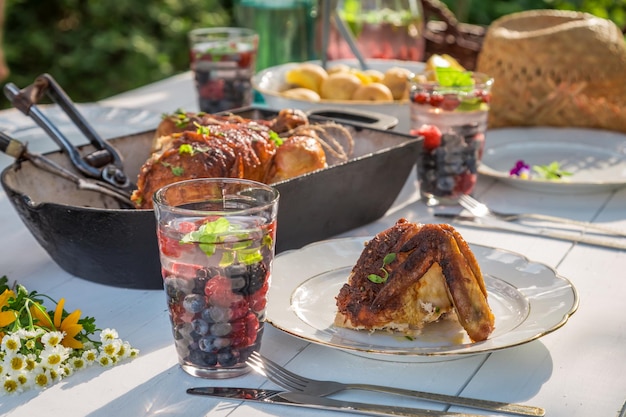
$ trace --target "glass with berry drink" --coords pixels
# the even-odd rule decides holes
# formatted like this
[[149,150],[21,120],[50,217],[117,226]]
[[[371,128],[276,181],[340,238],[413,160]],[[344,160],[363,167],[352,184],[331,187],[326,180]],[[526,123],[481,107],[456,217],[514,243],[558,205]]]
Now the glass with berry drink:
[[189,34],[190,50],[190,67],[194,74],[195,85],[198,93],[200,111],[212,113],[248,106],[252,103],[253,91],[251,83],[251,79],[255,71],[258,42],[258,36],[256,32],[246,28],[228,27],[226,28],[205,28],[192,30]]
[[418,158],[417,169],[421,195],[427,205],[456,205],[460,195],[466,195],[472,192],[477,180],[477,168],[483,153],[493,79],[485,74],[448,68],[439,68],[435,71],[416,76],[411,82],[410,99],[412,134],[424,136],[423,149]]
[[265,318],[266,296],[269,289],[276,234],[276,223],[279,195],[275,189],[267,185],[242,179],[206,178],[179,182],[163,187],[154,194],[154,202],[163,281],[179,363],[184,371],[195,376],[207,378],[227,378],[239,376],[250,371],[245,362],[253,351],[259,351]]

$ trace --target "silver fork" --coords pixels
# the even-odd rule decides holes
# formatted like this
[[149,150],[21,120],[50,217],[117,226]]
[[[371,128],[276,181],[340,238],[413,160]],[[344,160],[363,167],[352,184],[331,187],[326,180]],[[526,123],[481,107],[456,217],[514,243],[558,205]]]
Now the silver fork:
[[498,212],[491,209],[486,205],[468,195],[462,195],[459,199],[459,204],[474,216],[483,218],[488,217],[493,217],[507,222],[524,219],[540,220],[578,226],[584,229],[591,229],[605,234],[626,237],[626,232],[623,232],[598,225],[592,223],[554,216],[532,213],[524,213],[514,214]]
[[439,403],[450,404],[492,411],[528,416],[544,416],[545,412],[542,408],[522,405],[447,395],[367,384],[355,383],[342,383],[334,381],[326,381],[310,379],[296,374],[255,352],[249,358],[246,363],[258,373],[266,377],[273,382],[291,391],[300,392],[316,396],[327,396],[345,390],[351,389],[375,391],[399,395],[403,395]]

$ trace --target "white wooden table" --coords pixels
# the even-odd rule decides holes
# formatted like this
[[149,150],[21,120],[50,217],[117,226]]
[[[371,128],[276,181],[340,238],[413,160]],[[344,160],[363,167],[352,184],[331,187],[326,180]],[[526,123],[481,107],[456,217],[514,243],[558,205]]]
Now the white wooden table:
[[[550,417],[618,416],[626,398],[626,252],[512,233],[457,226],[467,241],[513,251],[557,269],[560,274],[573,282],[580,294],[580,307],[564,327],[535,341],[516,347],[457,360],[431,363],[400,363],[377,361],[299,340],[269,326],[264,336],[262,352],[292,370],[312,377],[357,382],[370,382],[393,386],[542,406]],[[338,413],[303,410],[271,405],[225,401],[186,395],[185,388],[199,385],[216,386],[277,387],[254,373],[233,380],[219,381],[200,380],[186,374],[178,366],[163,292],[156,290],[132,290],[99,285],[70,275],[55,264],[26,229],[4,193],[0,193],[0,272],[34,290],[67,299],[66,310],[80,309],[86,314],[95,317],[101,326],[116,328],[122,337],[141,350],[139,358],[111,368],[92,367],[76,374],[42,392],[30,391],[16,396],[0,397],[0,414],[15,416],[227,416],[237,417],[299,415],[303,416],[342,415]],[[554,195],[518,190],[481,177],[475,195],[496,208],[509,211],[531,211],[564,216],[626,230],[626,189],[592,195]],[[181,108],[197,110],[196,101],[190,74],[186,73],[161,82],[105,100],[106,105],[147,109],[161,113]],[[390,211],[382,219],[349,232],[343,236],[367,236],[375,234],[390,226],[400,217],[419,222],[439,222],[420,200],[414,172]],[[441,405],[421,403],[413,400],[361,392],[352,392],[341,397],[364,401],[375,401],[443,409]],[[5,155],[0,155],[1,168],[13,161]]]

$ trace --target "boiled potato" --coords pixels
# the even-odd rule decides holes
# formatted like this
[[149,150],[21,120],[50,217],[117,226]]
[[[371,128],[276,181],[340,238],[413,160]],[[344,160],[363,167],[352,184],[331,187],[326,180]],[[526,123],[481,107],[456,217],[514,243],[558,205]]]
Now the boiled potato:
[[322,82],[328,77],[328,73],[319,65],[311,63],[303,63],[288,71],[287,72],[285,78],[286,82],[293,85],[309,89],[319,93]]
[[393,102],[393,96],[391,92],[387,86],[381,83],[374,82],[366,85],[363,85],[356,90],[352,96],[352,100],[368,101],[385,102]]
[[384,73],[384,77],[382,83],[386,85],[390,90],[395,100],[401,100],[407,97],[408,93],[409,79],[412,75],[411,71],[405,68],[393,67],[388,70]]
[[384,73],[380,71],[372,69],[368,69],[368,70],[363,71],[372,81],[373,82],[382,82],[382,81],[384,77]]
[[335,64],[331,66],[326,70],[329,75],[334,73],[343,72],[349,72],[351,71],[351,67],[345,64],[344,64],[338,63],[340,64]]
[[339,72],[330,75],[321,83],[320,90],[320,95],[322,99],[337,100],[350,100],[354,93],[362,84],[359,78],[351,72]]
[[294,99],[303,100],[314,102],[317,102],[321,99],[318,93],[310,89],[299,87],[297,88],[293,88],[282,92],[282,96]]

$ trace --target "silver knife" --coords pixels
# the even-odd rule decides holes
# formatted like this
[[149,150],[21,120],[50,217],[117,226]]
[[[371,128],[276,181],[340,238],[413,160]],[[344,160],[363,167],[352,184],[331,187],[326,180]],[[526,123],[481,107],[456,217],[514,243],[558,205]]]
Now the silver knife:
[[197,387],[187,389],[187,394],[208,396],[226,399],[252,401],[265,403],[316,409],[331,411],[346,412],[377,416],[429,417],[485,417],[483,415],[460,413],[423,409],[344,401],[309,395],[301,393],[264,389],[224,387]]
[[502,220],[490,218],[455,215],[450,215],[441,213],[437,213],[434,217],[451,218],[453,221],[470,226],[491,228],[538,236],[542,236],[567,241],[617,249],[626,249],[626,241],[621,241],[614,239],[602,238],[590,236],[583,234],[561,232],[541,227],[527,226],[509,222]]

